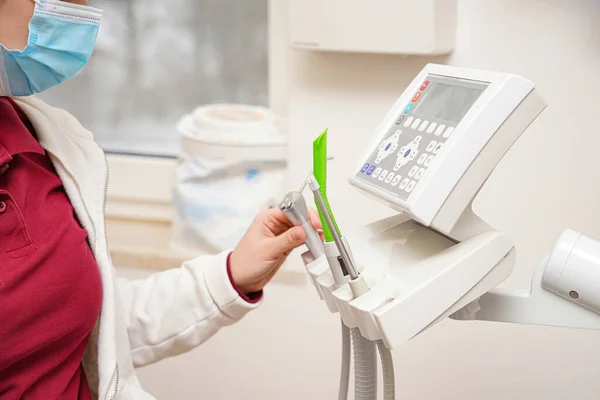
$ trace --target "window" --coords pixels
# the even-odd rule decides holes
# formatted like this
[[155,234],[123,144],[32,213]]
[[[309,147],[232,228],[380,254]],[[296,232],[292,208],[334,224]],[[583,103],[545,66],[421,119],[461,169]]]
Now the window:
[[96,49],[89,65],[73,79],[45,93],[41,97],[53,105],[64,108],[77,116],[84,126],[93,132],[100,145],[109,152],[157,156],[176,156],[178,149],[178,137],[176,124],[180,117],[200,105],[215,103],[241,103],[267,106],[268,70],[267,0],[240,1],[235,0],[97,0],[91,2],[93,6],[103,9],[104,13]]

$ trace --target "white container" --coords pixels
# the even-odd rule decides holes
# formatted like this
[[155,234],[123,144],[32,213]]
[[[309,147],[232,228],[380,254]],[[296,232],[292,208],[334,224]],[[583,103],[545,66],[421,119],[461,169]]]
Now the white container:
[[181,140],[181,149],[177,167],[174,194],[175,213],[173,226],[172,247],[220,251],[234,247],[258,212],[271,204],[276,204],[281,193],[286,171],[287,137],[282,127],[281,120],[266,108],[243,105],[220,104],[201,107],[181,119],[177,127]]
[[296,48],[326,51],[430,55],[451,53],[455,44],[457,17],[457,0],[350,0],[289,0],[289,23],[291,45]]

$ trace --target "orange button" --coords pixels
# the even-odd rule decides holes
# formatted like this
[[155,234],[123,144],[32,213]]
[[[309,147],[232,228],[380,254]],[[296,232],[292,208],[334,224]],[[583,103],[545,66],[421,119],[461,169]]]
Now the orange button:
[[421,94],[421,92],[417,92],[412,99],[412,102],[416,102],[419,98]]

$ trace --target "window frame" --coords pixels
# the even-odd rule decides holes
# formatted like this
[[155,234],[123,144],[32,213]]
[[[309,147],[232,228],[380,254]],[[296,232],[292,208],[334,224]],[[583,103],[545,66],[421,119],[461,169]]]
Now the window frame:
[[172,204],[175,167],[177,162],[176,158],[166,158],[147,156],[107,154],[109,172],[106,217],[111,218],[120,218],[136,220],[145,220],[161,222],[170,222],[172,218]]
[[[173,190],[175,182],[175,169],[178,159],[144,155],[129,155],[110,153],[107,157],[109,168],[109,181],[107,193],[107,204],[106,217],[111,218],[144,221],[171,222],[173,213]],[[289,65],[293,55],[289,45],[286,2],[269,0],[267,9],[268,15],[268,84],[269,106],[276,114],[288,120],[290,86]]]

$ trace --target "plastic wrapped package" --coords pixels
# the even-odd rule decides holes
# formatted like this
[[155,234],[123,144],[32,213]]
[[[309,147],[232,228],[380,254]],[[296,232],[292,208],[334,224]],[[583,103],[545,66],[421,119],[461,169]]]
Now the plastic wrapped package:
[[175,207],[171,247],[219,251],[234,247],[259,211],[277,203],[282,194],[286,171],[287,138],[279,120],[267,108],[241,105],[212,105],[199,108],[189,115],[184,116],[178,125],[181,141],[181,151],[176,169],[174,196]]

